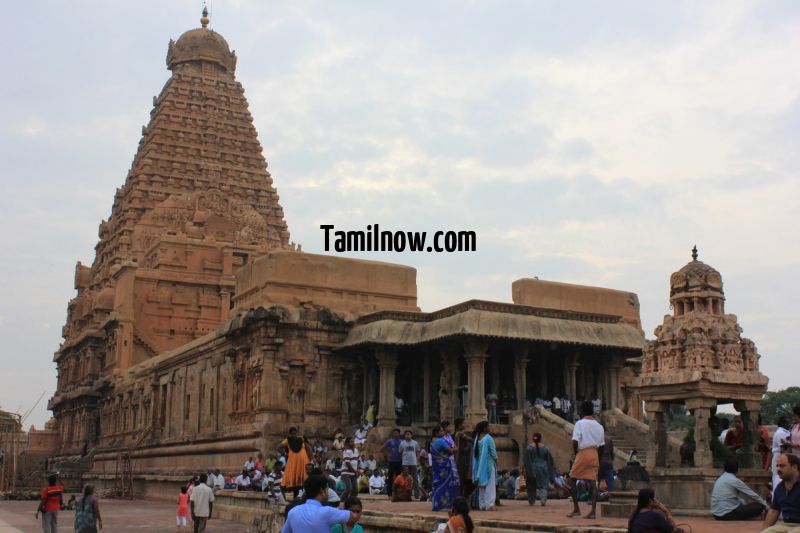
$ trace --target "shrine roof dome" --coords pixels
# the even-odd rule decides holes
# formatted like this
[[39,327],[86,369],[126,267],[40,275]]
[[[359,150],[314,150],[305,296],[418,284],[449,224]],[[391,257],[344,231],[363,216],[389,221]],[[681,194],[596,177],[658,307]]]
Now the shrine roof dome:
[[175,41],[170,41],[166,62],[169,69],[173,71],[176,66],[184,63],[205,61],[215,63],[232,73],[235,69],[236,63],[236,55],[231,50],[226,40],[218,33],[208,28],[208,13],[205,8],[201,20],[202,27],[189,30],[185,32]]
[[697,259],[698,254],[696,246],[692,249],[692,260],[675,273],[670,277],[670,295],[674,296],[684,293],[703,291],[709,291],[723,294],[721,273],[711,266]]

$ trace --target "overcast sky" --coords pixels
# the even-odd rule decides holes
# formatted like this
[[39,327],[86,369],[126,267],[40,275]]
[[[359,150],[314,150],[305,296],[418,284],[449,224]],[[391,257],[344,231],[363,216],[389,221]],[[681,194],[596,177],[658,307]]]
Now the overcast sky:
[[[511,281],[525,276],[636,291],[641,301],[643,326],[649,338],[668,310],[668,276],[688,261],[696,242],[702,259],[722,272],[729,312],[737,314],[745,335],[756,341],[772,389],[796,385],[800,362],[797,352],[800,197],[800,3],[793,1],[583,1],[266,2],[216,0],[212,6],[212,24],[238,54],[237,79],[243,83],[293,240],[310,252],[323,251],[322,223],[358,230],[373,222],[397,230],[475,229],[478,252],[454,254],[362,254],[358,256],[416,266],[420,307],[429,311],[472,298],[511,301]],[[0,39],[5,55],[0,111],[0,284],[0,408],[24,413],[46,392],[26,422],[41,426],[49,415],[44,406],[56,387],[53,354],[58,347],[77,260],[91,264],[99,221],[109,216],[115,189],[123,183],[153,101],[169,75],[164,63],[168,40],[197,25],[202,3],[197,1],[73,2],[6,2]]]

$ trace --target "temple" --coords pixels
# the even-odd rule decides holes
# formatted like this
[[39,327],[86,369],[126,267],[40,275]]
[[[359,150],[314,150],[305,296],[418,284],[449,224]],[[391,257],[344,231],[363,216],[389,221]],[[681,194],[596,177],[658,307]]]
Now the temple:
[[[638,400],[631,385],[645,345],[636,293],[533,279],[513,281],[510,302],[468,301],[430,313],[417,306],[416,271],[408,266],[305,253],[292,243],[241,85],[235,79],[236,56],[204,15],[200,26],[169,42],[166,65],[172,74],[157,97],[125,183],[117,190],[109,220],[101,222],[93,265],[76,264],[74,298],[68,303],[64,340],[54,357],[58,372],[58,389],[49,403],[58,433],[57,460],[85,464],[88,479],[126,481],[139,494],[153,493],[158,487],[210,466],[236,470],[244,454],[274,449],[289,425],[299,426],[308,437],[329,437],[336,431],[355,427],[371,401],[378,402],[378,433],[399,425],[425,432],[440,420],[463,416],[470,424],[486,418],[486,394],[498,395],[497,430],[501,451],[517,459],[524,442],[519,413],[537,397],[567,396],[573,400],[600,398],[606,410],[617,409],[638,417]],[[395,411],[394,397],[402,398],[407,406],[400,418]],[[706,299],[701,303],[719,311],[723,302]]]

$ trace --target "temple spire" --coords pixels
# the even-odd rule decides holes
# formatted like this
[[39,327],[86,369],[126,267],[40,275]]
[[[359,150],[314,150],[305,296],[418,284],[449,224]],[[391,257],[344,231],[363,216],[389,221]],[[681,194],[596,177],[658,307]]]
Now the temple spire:
[[692,259],[693,261],[697,261],[698,255],[698,250],[695,244],[692,249]]
[[207,28],[208,24],[209,24],[210,20],[208,16],[208,11],[207,7],[204,2],[203,12],[202,10],[202,16],[200,20],[202,28]]

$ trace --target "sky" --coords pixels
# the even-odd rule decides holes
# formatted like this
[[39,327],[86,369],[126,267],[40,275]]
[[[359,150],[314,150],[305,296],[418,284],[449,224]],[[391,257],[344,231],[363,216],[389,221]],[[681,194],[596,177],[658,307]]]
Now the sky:
[[[800,367],[793,330],[799,323],[800,216],[795,205],[800,197],[800,3],[793,1],[405,1],[215,1],[211,5],[211,24],[238,53],[237,79],[242,82],[293,240],[309,252],[323,252],[323,223],[350,230],[376,223],[398,231],[475,230],[478,251],[459,253],[354,253],[341,255],[401,263],[416,267],[420,308],[428,312],[472,298],[511,302],[511,281],[527,277],[623,289],[639,294],[643,327],[649,339],[668,310],[669,275],[689,261],[695,243],[703,260],[723,273],[727,312],[737,314],[745,335],[755,341],[772,390],[796,385]],[[198,25],[202,2],[141,0],[135,3],[74,0],[69,3],[36,1],[7,3],[3,10],[4,83],[0,84],[0,293],[0,409],[30,414],[24,424],[41,427],[49,416],[45,404],[56,388],[53,354],[58,348],[77,261],[92,263],[99,222],[110,215],[114,191],[123,184],[155,96],[169,77],[165,62],[168,40]]]

